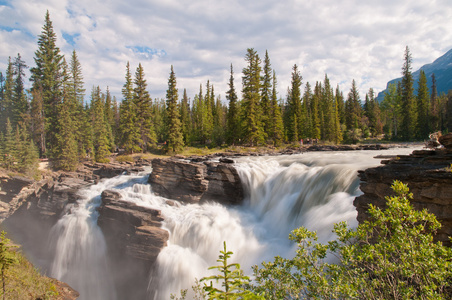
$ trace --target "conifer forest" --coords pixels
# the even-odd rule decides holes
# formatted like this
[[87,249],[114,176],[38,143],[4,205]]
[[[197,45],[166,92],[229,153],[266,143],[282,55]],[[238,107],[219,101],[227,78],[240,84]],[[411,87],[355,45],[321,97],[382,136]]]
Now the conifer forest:
[[[422,72],[415,91],[411,68],[412,57],[408,45],[401,60],[401,83],[389,86],[383,101],[378,102],[372,87],[361,100],[355,80],[348,91],[342,91],[331,83],[326,73],[323,81],[312,84],[305,81],[297,64],[292,67],[291,82],[286,95],[277,95],[277,75],[272,68],[269,52],[259,55],[253,48],[247,49],[244,56],[246,66],[241,70],[235,70],[230,64],[230,78],[224,80],[228,87],[225,102],[215,92],[215,88],[209,81],[200,83],[199,93],[188,96],[185,89],[177,85],[177,66],[172,66],[168,73],[168,86],[165,99],[152,99],[148,90],[145,71],[141,64],[134,66],[124,62],[124,81],[121,100],[111,96],[108,87],[95,86],[89,91],[84,88],[83,69],[75,49],[69,57],[62,54],[56,44],[57,39],[50,16],[47,12],[32,63],[23,61],[20,54],[9,59],[6,70],[0,73],[0,163],[3,168],[33,176],[40,158],[48,158],[55,169],[74,170],[80,161],[88,160],[105,163],[113,152],[130,154],[158,151],[177,153],[186,147],[267,146],[300,145],[301,140],[305,143],[356,143],[368,138],[402,141],[424,141],[435,131],[452,132],[452,93],[437,95],[434,75],[432,86],[427,86],[427,76]],[[234,76],[241,76],[242,86],[234,86]],[[25,80],[30,80],[31,89],[25,90]],[[25,76],[25,69],[30,69],[30,79]]]

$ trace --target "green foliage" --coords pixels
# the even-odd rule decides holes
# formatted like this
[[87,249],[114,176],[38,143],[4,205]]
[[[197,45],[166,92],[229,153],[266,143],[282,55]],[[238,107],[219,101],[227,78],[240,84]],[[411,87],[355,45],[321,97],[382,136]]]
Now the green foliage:
[[13,265],[18,262],[10,249],[14,247],[10,245],[10,241],[6,236],[6,232],[2,230],[0,237],[0,259],[1,271],[2,283],[3,299],[6,299],[6,276],[5,272]]
[[4,299],[58,299],[58,291],[53,279],[40,275],[37,269],[19,252],[13,249],[17,247],[11,245],[11,241],[6,236],[5,232],[3,230],[0,237],[0,263],[2,272],[3,286],[0,293]]
[[[249,284],[250,279],[246,276],[244,276],[239,264],[235,263],[229,264],[228,260],[234,252],[227,251],[226,246],[226,242],[224,242],[224,249],[220,253],[218,261],[221,265],[210,267],[209,270],[216,269],[220,274],[202,278],[200,282],[207,281],[211,283],[209,285],[205,285],[203,289],[207,294],[209,299],[264,299],[257,296],[250,291],[244,289],[244,287]],[[213,286],[212,279],[217,282],[221,282],[222,289]]]
[[[265,293],[267,299],[412,299],[450,299],[452,295],[452,249],[444,246],[439,242],[433,242],[433,235],[440,226],[434,215],[427,212],[414,210],[410,203],[412,197],[407,186],[396,180],[392,187],[396,195],[391,197],[386,197],[387,207],[384,211],[371,205],[369,211],[370,219],[359,225],[357,229],[349,229],[345,222],[336,224],[334,230],[338,238],[325,244],[316,243],[317,235],[303,227],[294,230],[289,238],[298,244],[295,258],[289,259],[277,257],[271,262],[264,262],[261,268],[254,266],[254,273],[257,283],[252,290],[259,293]],[[335,256],[339,261],[338,265],[324,262],[328,255]]]
[[180,119],[180,112],[178,106],[178,93],[176,85],[176,78],[172,65],[170,75],[168,82],[168,86],[166,100],[166,107],[167,123],[168,135],[167,148],[170,153],[178,152],[182,150],[184,146],[182,131],[182,127]]

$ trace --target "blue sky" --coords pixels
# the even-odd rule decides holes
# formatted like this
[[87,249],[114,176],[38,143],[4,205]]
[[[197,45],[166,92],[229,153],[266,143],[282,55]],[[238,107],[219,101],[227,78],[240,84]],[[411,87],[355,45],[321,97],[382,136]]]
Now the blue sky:
[[293,65],[298,64],[305,84],[307,80],[313,85],[327,74],[333,87],[338,83],[346,95],[351,87],[351,81],[355,78],[362,96],[372,86],[377,92],[384,89],[387,81],[400,76],[405,46],[409,45],[413,58],[413,71],[437,58],[452,48],[452,3],[448,0],[383,0],[375,1],[341,0],[292,0],[288,1],[252,0],[194,0],[190,1],[172,0],[76,0],[0,0],[0,70],[5,71],[9,56],[14,57],[19,53],[29,66],[33,66],[33,57],[37,47],[37,37],[43,28],[45,11],[49,10],[60,49],[68,58],[75,48],[81,62],[88,96],[94,84],[105,91],[106,87],[120,100],[127,60],[134,72],[140,62],[143,66],[150,94],[154,98],[164,98],[171,64],[174,68],[180,93],[185,87],[191,99],[198,91],[201,83],[204,87],[208,79],[214,84],[215,92],[224,100],[228,85],[230,65],[234,66],[236,89],[241,92],[241,71],[245,66],[244,58],[247,48],[255,48],[262,59],[267,49],[278,80],[278,94],[285,98]]

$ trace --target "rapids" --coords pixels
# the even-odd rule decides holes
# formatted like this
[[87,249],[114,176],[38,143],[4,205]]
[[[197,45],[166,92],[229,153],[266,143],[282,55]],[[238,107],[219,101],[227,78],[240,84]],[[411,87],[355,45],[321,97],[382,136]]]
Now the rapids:
[[301,225],[318,232],[320,242],[324,242],[334,238],[331,231],[334,223],[346,220],[351,227],[357,226],[356,211],[352,203],[354,198],[360,194],[357,171],[378,165],[381,160],[372,158],[378,154],[390,155],[411,153],[414,148],[401,148],[392,150],[336,152],[312,152],[289,156],[244,157],[237,159],[235,164],[243,183],[246,196],[242,206],[224,206],[213,201],[200,204],[178,204],[174,206],[166,205],[166,199],[153,194],[147,179],[150,170],[142,174],[124,175],[105,180],[79,192],[80,198],[55,225],[50,234],[49,251],[54,252],[50,275],[68,283],[82,294],[80,299],[100,300],[117,298],[109,274],[109,266],[105,258],[107,250],[103,235],[97,224],[98,213],[96,209],[100,204],[100,193],[106,189],[113,189],[121,193],[125,201],[133,202],[138,205],[160,209],[164,218],[164,228],[170,232],[169,246],[164,248],[158,257],[156,271],[149,279],[149,293],[155,299],[168,299],[171,293],[178,294],[181,289],[191,289],[195,279],[211,275],[208,267],[218,264],[216,260],[225,240],[229,250],[234,252],[231,262],[238,262],[246,273],[250,274],[252,266],[271,259],[276,255],[290,257],[294,252],[294,245],[288,239],[289,232]]

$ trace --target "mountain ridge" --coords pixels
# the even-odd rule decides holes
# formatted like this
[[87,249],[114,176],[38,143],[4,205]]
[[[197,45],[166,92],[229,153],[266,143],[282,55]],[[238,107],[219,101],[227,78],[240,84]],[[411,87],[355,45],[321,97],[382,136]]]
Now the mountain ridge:
[[[452,88],[452,49],[446,52],[446,53],[435,60],[431,63],[424,65],[416,71],[412,73],[414,82],[413,86],[414,88],[414,93],[417,94],[418,82],[421,70],[424,71],[427,78],[427,85],[431,94],[432,82],[432,74],[435,74],[438,95],[443,93],[447,94]],[[390,84],[396,84],[401,81],[402,77],[398,77],[400,78],[393,79],[388,82],[386,86],[386,89],[378,93],[377,99],[379,102],[383,101],[385,92],[386,92]]]

